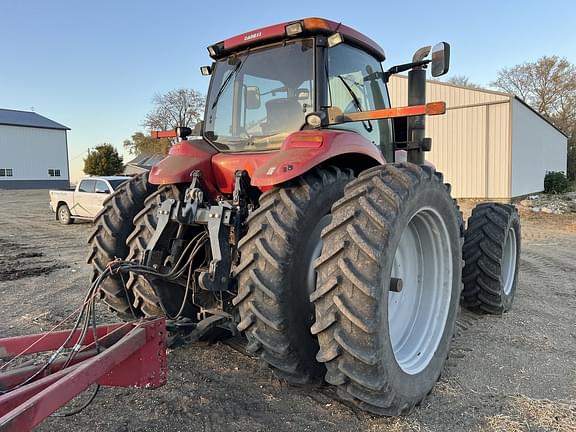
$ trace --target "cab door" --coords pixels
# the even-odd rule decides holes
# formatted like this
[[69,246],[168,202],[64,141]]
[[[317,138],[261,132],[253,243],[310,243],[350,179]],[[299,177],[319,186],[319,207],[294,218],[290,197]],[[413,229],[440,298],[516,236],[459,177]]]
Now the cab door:
[[[371,55],[364,51],[343,43],[327,50],[327,65],[326,69],[328,104],[333,107],[339,108],[343,113],[365,111],[390,107],[389,99],[386,86],[382,78],[383,70],[381,64]],[[352,122],[331,126],[331,128],[348,130],[353,131],[365,137],[381,150],[386,160],[393,161],[393,148],[392,123],[390,119],[383,119],[361,122]]]
[[88,204],[89,217],[94,218],[98,212],[102,209],[104,200],[109,196],[111,192],[111,188],[107,182],[103,180],[96,180],[95,183],[94,191]]
[[81,181],[75,193],[74,191],[74,204],[71,210],[72,215],[76,216],[85,217],[90,217],[91,212],[90,209],[90,204],[91,200],[94,195],[95,180],[91,179],[85,179]]

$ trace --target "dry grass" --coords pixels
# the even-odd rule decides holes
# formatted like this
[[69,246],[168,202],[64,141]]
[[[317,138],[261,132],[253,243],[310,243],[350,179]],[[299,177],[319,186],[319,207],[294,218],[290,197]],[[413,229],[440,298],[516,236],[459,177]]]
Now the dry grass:
[[431,430],[425,426],[421,424],[416,420],[404,417],[397,417],[393,418],[388,418],[385,422],[379,421],[375,424],[370,425],[368,429],[369,432],[428,432]]
[[523,432],[522,424],[518,421],[513,419],[509,416],[499,414],[487,418],[487,424],[491,432]]
[[537,430],[542,430],[548,432],[576,432],[576,402],[566,403],[556,401],[531,399],[525,396],[516,396],[511,398],[511,402],[510,406],[512,411],[509,415],[500,414],[486,418],[488,428],[492,432],[519,432]]
[[572,432],[576,432],[576,403],[564,403],[556,401],[542,400],[536,400],[523,396],[514,397],[514,408],[530,423],[538,426],[547,431]]

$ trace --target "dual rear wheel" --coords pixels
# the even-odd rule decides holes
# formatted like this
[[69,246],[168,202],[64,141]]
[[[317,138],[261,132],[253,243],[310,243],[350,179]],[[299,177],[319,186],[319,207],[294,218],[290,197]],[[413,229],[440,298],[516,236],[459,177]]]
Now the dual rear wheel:
[[[329,166],[317,168],[299,178],[262,194],[259,208],[249,216],[247,233],[239,244],[241,260],[232,272],[238,281],[238,293],[232,303],[238,307],[240,318],[238,329],[246,333],[249,350],[258,355],[278,376],[296,384],[318,383],[323,379],[337,387],[341,396],[374,413],[392,415],[407,413],[424,399],[440,376],[451,342],[461,295],[463,224],[459,210],[441,176],[430,167],[403,163],[376,167],[361,173],[356,180],[352,172]],[[463,305],[476,310],[499,313],[509,310],[516,284],[520,235],[517,214],[511,206],[488,205],[475,210],[466,232]],[[90,239],[92,250],[89,260],[95,267],[95,277],[113,257],[137,259],[145,248],[157,223],[156,210],[163,199],[179,197],[178,189],[173,186],[156,189],[142,176],[129,182],[110,198],[96,220],[96,228]],[[124,319],[163,314],[155,294],[162,288],[141,277],[132,276],[129,281],[108,278],[102,288],[104,301]],[[176,298],[183,298],[178,288],[171,287]]]

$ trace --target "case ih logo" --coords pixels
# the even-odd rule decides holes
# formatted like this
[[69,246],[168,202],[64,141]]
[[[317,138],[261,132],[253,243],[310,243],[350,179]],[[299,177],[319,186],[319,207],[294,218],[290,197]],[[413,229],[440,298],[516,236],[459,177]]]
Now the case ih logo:
[[262,35],[262,32],[259,31],[259,32],[252,33],[245,36],[244,37],[244,41],[249,41],[258,38]]

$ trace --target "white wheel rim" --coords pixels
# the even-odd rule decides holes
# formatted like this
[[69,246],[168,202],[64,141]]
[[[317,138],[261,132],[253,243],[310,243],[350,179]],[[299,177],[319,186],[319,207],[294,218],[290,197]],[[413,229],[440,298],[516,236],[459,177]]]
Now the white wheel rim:
[[517,242],[515,230],[511,226],[507,232],[503,248],[503,256],[501,270],[501,274],[503,286],[503,290],[506,295],[510,295],[514,283],[517,255]]
[[388,319],[389,337],[396,360],[400,368],[407,374],[414,375],[426,368],[433,358],[444,333],[452,296],[453,262],[448,231],[442,218],[436,210],[426,206],[413,215],[401,238],[396,251],[391,273],[391,277],[400,278],[403,286],[400,292],[389,291],[388,302]]
[[60,220],[66,221],[68,218],[66,210],[63,208],[61,209],[60,210]]
[[312,248],[307,267],[305,270],[306,272],[306,289],[309,294],[313,293],[316,287],[317,273],[315,267],[315,260],[321,255],[323,244],[321,237],[321,231],[331,222],[331,215],[329,214],[321,218],[318,222],[308,240]]

